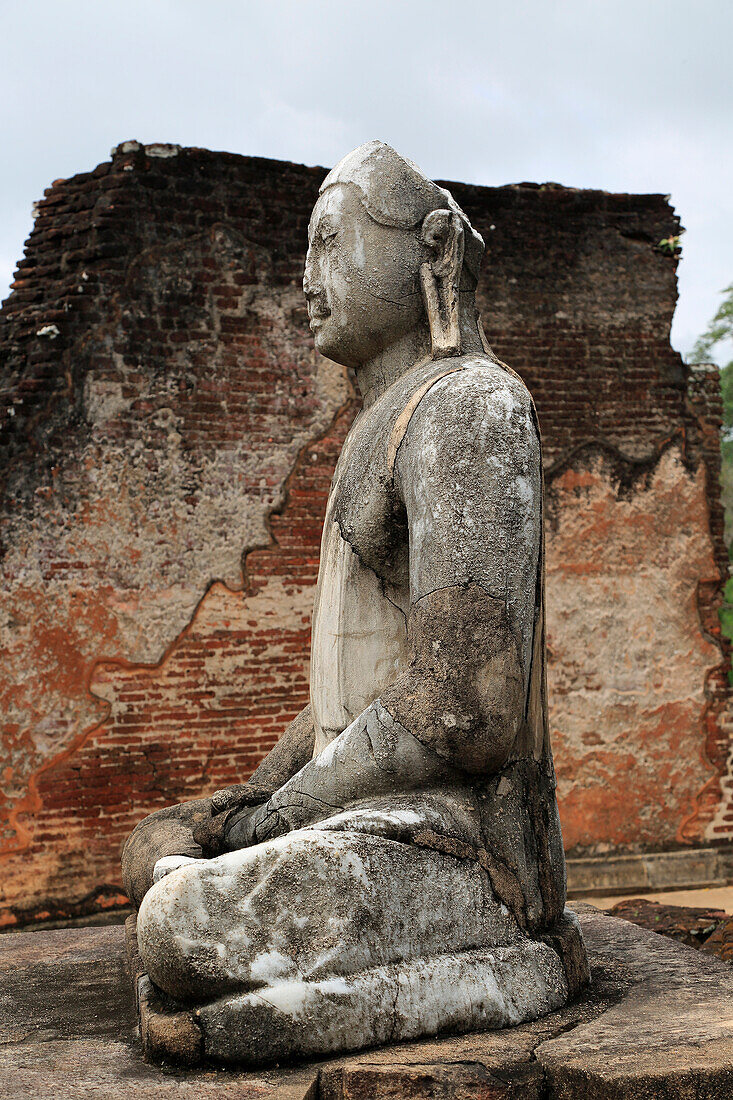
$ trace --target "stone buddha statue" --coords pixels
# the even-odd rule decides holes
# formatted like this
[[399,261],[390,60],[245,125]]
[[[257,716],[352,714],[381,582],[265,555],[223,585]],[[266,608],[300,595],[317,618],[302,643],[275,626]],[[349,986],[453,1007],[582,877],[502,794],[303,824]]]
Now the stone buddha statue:
[[450,195],[389,147],[375,140],[351,152],[325,179],[311,219],[303,289],[318,352],[355,370],[364,405],[347,437],[334,476],[325,519],[313,620],[310,701],[247,783],[149,816],[134,830],[123,853],[124,886],[138,907],[138,948],[152,982],[176,1003],[190,1006],[212,1058],[256,1062],[349,1049],[440,1032],[504,1027],[559,1008],[587,982],[587,962],[576,920],[565,908],[565,868],[546,715],[541,448],[534,405],[521,379],[495,357],[484,338],[474,299],[484,243]]

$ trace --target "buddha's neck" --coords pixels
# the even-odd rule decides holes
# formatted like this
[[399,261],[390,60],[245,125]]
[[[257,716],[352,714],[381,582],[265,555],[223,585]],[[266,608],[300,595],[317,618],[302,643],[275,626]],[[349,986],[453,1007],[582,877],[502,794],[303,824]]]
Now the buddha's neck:
[[356,375],[365,408],[372,404],[400,377],[421,361],[430,358],[430,335],[426,324],[421,324],[401,337],[370,360],[356,368]]
[[[356,375],[365,408],[371,405],[399,378],[421,362],[431,360],[431,340],[427,322],[418,325],[370,360],[356,368]],[[461,339],[461,354],[483,354],[484,348],[479,333],[475,304],[471,302],[470,306],[461,309],[460,317]]]

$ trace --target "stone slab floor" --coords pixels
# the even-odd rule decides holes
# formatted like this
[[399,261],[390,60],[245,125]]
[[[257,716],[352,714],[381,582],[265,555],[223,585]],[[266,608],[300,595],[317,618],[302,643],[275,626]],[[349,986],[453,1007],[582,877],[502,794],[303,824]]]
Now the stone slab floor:
[[615,1100],[634,1099],[725,1100],[733,1095],[733,968],[715,958],[579,904],[579,912],[593,966],[594,986],[579,1002],[543,1020],[506,1031],[424,1041],[368,1051],[318,1063],[244,1073],[217,1069],[186,1071],[146,1064],[141,1057],[130,979],[126,971],[124,929],[119,926],[23,933],[0,937],[0,1098],[138,1100],[255,1100],[382,1100],[403,1097],[413,1100]]

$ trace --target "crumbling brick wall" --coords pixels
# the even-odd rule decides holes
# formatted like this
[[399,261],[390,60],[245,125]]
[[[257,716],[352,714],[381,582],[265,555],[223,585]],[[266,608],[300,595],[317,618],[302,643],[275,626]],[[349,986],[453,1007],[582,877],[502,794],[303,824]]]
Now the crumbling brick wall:
[[[300,286],[307,222],[324,171],[219,153],[127,143],[93,172],[55,183],[45,194],[9,299],[0,314],[1,382],[7,405],[2,424],[2,546],[5,595],[0,627],[3,740],[0,853],[5,924],[120,904],[118,845],[145,812],[244,778],[307,698],[309,624],[322,518],[333,465],[358,403],[348,376],[312,350]],[[449,185],[488,243],[480,294],[487,333],[498,353],[522,374],[537,399],[544,434],[548,515],[548,614],[553,728],[564,830],[571,854],[671,848],[729,837],[725,665],[715,618],[725,557],[718,487],[719,400],[714,376],[685,367],[668,342],[676,293],[675,260],[656,247],[678,224],[662,196],[629,196],[534,185],[485,188]]]

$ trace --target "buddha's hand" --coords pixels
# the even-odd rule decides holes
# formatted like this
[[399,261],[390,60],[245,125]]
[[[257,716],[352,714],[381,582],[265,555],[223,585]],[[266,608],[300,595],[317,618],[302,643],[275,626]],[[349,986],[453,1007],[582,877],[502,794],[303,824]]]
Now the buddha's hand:
[[[276,807],[271,799],[266,803],[232,814],[226,824],[228,850],[235,850],[255,845],[284,834],[299,826],[297,815],[293,817],[293,803],[284,808]],[[322,806],[318,806],[317,814],[323,816]],[[312,820],[312,812],[307,819]]]
[[243,819],[268,800],[272,792],[249,784],[239,784],[215,792],[211,799],[211,817],[198,824],[193,831],[193,839],[202,849],[204,856],[208,858],[233,850],[229,837],[230,827],[234,821]]

